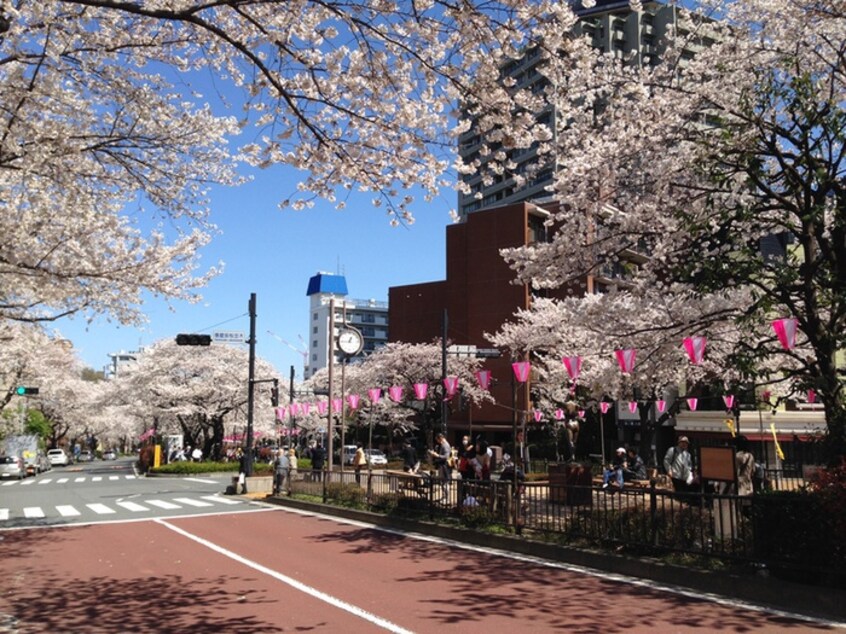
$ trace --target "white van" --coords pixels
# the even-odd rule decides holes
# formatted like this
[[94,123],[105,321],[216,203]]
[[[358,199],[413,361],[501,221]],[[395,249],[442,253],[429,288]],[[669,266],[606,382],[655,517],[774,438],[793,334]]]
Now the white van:
[[356,445],[344,445],[342,449],[342,461],[344,465],[352,465],[354,456],[357,448]]

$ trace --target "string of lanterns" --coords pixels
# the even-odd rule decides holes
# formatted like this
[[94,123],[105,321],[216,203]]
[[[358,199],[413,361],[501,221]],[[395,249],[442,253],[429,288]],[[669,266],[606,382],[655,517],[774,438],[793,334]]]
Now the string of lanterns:
[[[784,318],[772,321],[772,326],[783,348],[789,350],[795,347],[798,321],[794,318]],[[692,364],[697,365],[703,361],[707,340],[705,336],[692,336],[683,339],[683,346]],[[276,408],[276,419],[281,422],[285,417],[308,416],[312,405],[306,401]],[[636,362],[637,349],[616,349],[614,353],[622,374],[631,374]],[[570,392],[575,393],[576,383],[581,373],[583,358],[579,356],[563,356],[562,362],[572,383]],[[529,379],[531,368],[530,361],[519,361],[511,364],[515,380],[519,383],[525,383]],[[443,379],[445,401],[453,398],[459,390],[459,377],[449,376]],[[479,370],[474,375],[481,390],[488,390],[491,384],[492,376],[490,370]],[[418,383],[412,385],[415,400],[425,400],[429,390],[429,383]],[[391,402],[400,403],[405,392],[403,386],[392,386],[386,391]],[[382,389],[370,388],[367,393],[371,405],[375,406],[382,397]],[[359,409],[361,397],[355,393],[346,396],[349,409],[353,411]],[[330,402],[323,400],[316,403],[317,412],[323,417],[330,409]],[[344,404],[340,397],[331,400],[331,413],[340,413]],[[727,410],[734,408],[735,396],[730,394],[722,396]],[[688,397],[686,401],[689,411],[696,411],[698,404],[697,397]],[[667,402],[659,398],[655,403],[656,411],[663,414],[666,410]],[[606,414],[612,404],[607,401],[599,401],[598,406],[602,414]],[[545,416],[541,410],[533,410],[533,417],[536,422],[541,422]],[[565,418],[565,412],[561,409],[556,409],[553,416],[559,421]],[[628,403],[629,412],[634,413],[640,404],[633,400]],[[815,390],[808,390],[808,403],[814,403],[816,399]],[[584,408],[577,411],[578,418],[584,419],[586,412]],[[763,399],[769,400],[766,392]]]

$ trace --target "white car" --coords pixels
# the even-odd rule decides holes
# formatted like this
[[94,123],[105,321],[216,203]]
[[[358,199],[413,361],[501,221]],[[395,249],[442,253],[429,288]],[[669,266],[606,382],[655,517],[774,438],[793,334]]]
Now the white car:
[[373,466],[386,466],[388,462],[387,457],[381,450],[375,449],[370,450],[365,450],[365,454],[369,462]]
[[67,466],[70,461],[67,455],[63,449],[59,448],[55,448],[47,450],[47,457],[49,461],[52,466]]

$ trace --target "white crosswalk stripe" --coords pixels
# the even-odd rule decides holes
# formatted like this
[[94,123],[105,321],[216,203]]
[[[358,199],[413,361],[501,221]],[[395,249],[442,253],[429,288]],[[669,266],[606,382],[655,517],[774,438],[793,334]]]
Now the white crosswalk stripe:
[[9,482],[4,482],[2,486],[10,486],[16,484],[16,481],[7,481]]
[[135,502],[129,501],[120,501],[115,503],[121,507],[133,512],[148,511],[149,508]]
[[98,503],[93,503],[91,504],[86,504],[87,507],[93,511],[98,514],[113,514],[117,512],[115,510],[109,507],[104,504]]
[[174,498],[174,501],[190,506],[199,507],[208,507],[213,506],[211,503],[193,499],[191,498]]
[[57,483],[64,483],[68,482],[69,478],[61,478],[57,480]]
[[7,521],[9,518],[9,509],[0,509],[0,521]]
[[136,479],[136,476],[134,475],[126,475],[125,478],[128,479]]
[[79,477],[75,478],[74,482],[78,483],[81,482],[83,482],[87,479],[84,477]]
[[113,475],[114,476],[109,476],[109,480],[112,481],[119,480],[119,476]]
[[70,505],[61,505],[56,507],[57,510],[62,517],[68,517],[79,516],[80,512],[74,507]]
[[102,477],[100,476],[96,476],[92,478],[93,483],[94,482],[98,482],[102,481]]
[[201,499],[208,500],[213,502],[220,503],[228,505],[232,505],[241,504],[240,500],[234,500],[217,496],[211,495],[213,496],[201,496]]
[[31,480],[25,480],[20,482],[21,486],[30,485],[35,481]]
[[152,500],[145,500],[146,503],[165,510],[169,510],[178,509],[182,507],[167,501],[154,499]]
[[43,509],[40,507],[26,507],[23,509],[25,518],[44,518],[45,516]]
[[43,479],[38,481],[38,484],[41,485],[50,483],[53,480],[50,478],[46,478],[48,479]]

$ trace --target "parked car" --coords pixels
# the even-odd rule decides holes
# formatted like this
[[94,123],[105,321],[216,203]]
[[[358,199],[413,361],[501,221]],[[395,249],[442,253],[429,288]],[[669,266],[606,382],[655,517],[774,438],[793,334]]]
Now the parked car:
[[28,452],[24,459],[26,471],[27,475],[36,475],[50,470],[51,464],[43,450],[38,449],[34,452]]
[[82,450],[77,457],[77,462],[92,462],[94,459],[94,455],[91,451],[87,450]]
[[344,445],[342,449],[342,458],[343,464],[348,465],[352,465],[354,456],[357,448],[356,445]]
[[369,461],[372,466],[386,466],[388,462],[386,454],[380,450],[376,449],[369,450],[365,448],[365,454]]
[[66,466],[70,463],[70,459],[63,449],[59,448],[55,448],[47,450],[47,457],[52,466]]
[[118,453],[113,450],[107,450],[103,452],[102,457],[103,460],[116,460],[117,458],[117,454]]
[[17,456],[0,456],[0,477],[5,478],[11,478],[22,479],[26,477],[26,469],[25,464],[22,458]]

